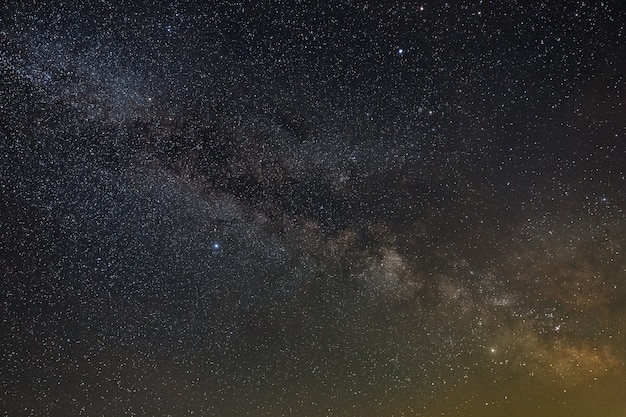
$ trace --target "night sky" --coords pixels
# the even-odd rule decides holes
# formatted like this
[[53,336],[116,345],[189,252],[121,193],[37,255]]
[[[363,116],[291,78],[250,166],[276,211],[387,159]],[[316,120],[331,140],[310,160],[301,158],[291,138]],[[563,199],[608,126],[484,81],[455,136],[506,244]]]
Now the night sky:
[[137,2],[133,1],[29,2],[6,0],[0,4],[0,411],[3,416],[289,416],[626,417],[626,4],[623,0],[547,1],[291,1]]

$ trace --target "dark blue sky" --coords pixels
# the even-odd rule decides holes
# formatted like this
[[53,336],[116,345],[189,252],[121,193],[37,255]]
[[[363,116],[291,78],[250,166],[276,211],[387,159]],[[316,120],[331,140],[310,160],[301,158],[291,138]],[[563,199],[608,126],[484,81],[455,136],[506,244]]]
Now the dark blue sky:
[[0,7],[0,410],[7,416],[137,415],[302,416],[622,416],[625,411],[626,228],[626,83],[626,9],[622,2],[359,1],[189,2],[110,2],[9,2]]

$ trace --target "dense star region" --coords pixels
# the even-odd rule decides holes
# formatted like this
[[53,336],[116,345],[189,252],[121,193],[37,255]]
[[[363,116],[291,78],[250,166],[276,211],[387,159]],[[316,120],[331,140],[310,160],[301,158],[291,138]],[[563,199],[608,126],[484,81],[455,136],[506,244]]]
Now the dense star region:
[[291,416],[624,417],[626,411],[626,4],[621,0],[591,1],[399,1],[111,1],[74,2],[2,1],[0,7],[0,407],[2,416]]

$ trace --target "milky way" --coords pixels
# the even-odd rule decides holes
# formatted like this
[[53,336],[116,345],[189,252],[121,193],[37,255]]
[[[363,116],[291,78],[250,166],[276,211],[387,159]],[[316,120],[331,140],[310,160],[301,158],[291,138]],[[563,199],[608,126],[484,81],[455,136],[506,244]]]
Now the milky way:
[[0,411],[6,416],[465,416],[624,416],[626,411],[626,13],[624,2],[348,1],[305,1],[239,2],[4,2],[0,8]]

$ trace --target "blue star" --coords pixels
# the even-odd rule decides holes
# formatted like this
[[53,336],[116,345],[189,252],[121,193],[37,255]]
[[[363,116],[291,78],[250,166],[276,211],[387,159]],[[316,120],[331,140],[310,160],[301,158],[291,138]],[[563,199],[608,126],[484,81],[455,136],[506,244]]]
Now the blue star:
[[215,250],[219,250],[221,248],[221,244],[219,242],[215,242],[212,244],[212,248]]

